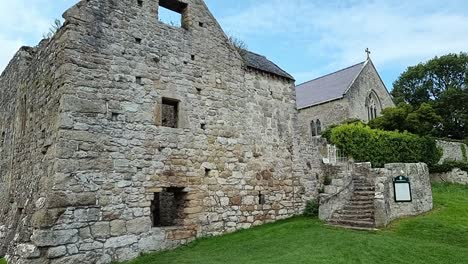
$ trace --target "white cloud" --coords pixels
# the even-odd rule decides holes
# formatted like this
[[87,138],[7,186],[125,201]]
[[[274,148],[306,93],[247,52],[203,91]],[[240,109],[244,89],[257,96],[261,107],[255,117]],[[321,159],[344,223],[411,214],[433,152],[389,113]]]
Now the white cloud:
[[[372,58],[377,65],[388,67],[398,65],[405,66],[423,61],[438,55],[454,52],[466,51],[468,46],[468,7],[468,2],[460,0],[394,1],[378,0],[368,1],[340,0],[323,1],[291,0],[286,2],[282,0],[271,0],[250,6],[246,9],[236,14],[222,18],[221,22],[226,29],[246,39],[257,36],[281,35],[285,41],[294,40],[304,46],[302,51],[291,50],[291,56],[297,56],[298,53],[315,58],[325,58],[330,62],[320,70],[326,72],[364,60],[365,56],[364,49],[368,46],[372,52]],[[304,67],[303,71],[315,72],[316,64],[309,67]]]
[[47,32],[51,22],[47,15],[50,12],[47,12],[51,5],[51,1],[45,0],[16,0],[12,1],[4,0],[0,0],[0,23],[2,27],[0,31],[0,72],[2,72],[17,50],[23,45],[35,45],[40,39],[43,33]]

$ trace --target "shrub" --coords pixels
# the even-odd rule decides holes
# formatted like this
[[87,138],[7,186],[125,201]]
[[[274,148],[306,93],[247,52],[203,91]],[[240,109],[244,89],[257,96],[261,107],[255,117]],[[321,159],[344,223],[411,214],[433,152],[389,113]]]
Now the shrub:
[[456,168],[460,169],[464,171],[468,171],[468,162],[454,161],[444,161],[444,163],[442,164],[435,164],[431,166],[430,167],[429,169],[430,173],[445,173],[450,172],[454,169]]
[[426,163],[430,166],[436,164],[440,159],[442,155],[442,151],[437,146],[435,139],[428,137],[421,137],[407,132],[401,133],[374,129],[362,124],[356,123],[354,124],[347,124],[336,127],[332,129],[330,134],[331,143],[336,145],[340,149],[348,156],[352,157],[356,162],[371,162],[374,167],[381,167],[387,163],[396,163],[400,162],[409,163],[422,162]]
[[303,215],[309,217],[317,217],[319,212],[319,205],[317,201],[315,200],[311,200],[307,202],[306,205]]
[[326,175],[324,178],[324,185],[327,186],[332,184],[332,178],[330,176]]

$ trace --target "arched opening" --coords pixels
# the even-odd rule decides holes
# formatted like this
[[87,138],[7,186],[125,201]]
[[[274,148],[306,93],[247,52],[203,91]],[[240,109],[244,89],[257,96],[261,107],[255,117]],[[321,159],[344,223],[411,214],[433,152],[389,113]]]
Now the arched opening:
[[313,137],[317,136],[317,130],[315,122],[312,120],[310,124],[311,132],[312,137]]
[[321,135],[322,133],[322,128],[321,121],[318,119],[317,118],[316,125],[316,129],[317,129],[316,133],[317,135]]
[[367,97],[366,100],[366,108],[368,116],[368,121],[370,121],[378,117],[378,115],[381,111],[381,106],[380,101],[378,97],[374,91],[371,91]]

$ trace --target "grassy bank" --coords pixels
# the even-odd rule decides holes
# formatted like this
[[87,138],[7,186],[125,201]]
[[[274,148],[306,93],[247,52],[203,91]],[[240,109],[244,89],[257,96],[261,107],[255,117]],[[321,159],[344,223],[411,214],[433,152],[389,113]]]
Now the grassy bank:
[[316,219],[298,218],[288,220],[273,224],[220,237],[200,240],[185,247],[172,251],[143,256],[128,264],[177,263],[231,264],[246,263],[256,264],[273,263],[347,263],[379,263],[383,264],[408,263],[419,263],[423,264],[436,263],[468,263],[468,187],[451,185],[434,185],[434,192],[435,211],[425,215],[398,221],[385,230],[376,232],[359,232],[339,229],[328,227]]

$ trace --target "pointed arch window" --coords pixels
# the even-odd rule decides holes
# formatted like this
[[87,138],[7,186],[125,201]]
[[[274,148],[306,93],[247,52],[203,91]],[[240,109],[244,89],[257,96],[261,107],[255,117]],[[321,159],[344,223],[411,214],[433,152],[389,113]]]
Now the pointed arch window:
[[318,136],[317,135],[317,128],[315,122],[312,120],[310,124],[311,132],[312,137]]
[[322,133],[322,125],[320,120],[318,118],[316,121],[316,133],[317,135],[321,135]]
[[370,121],[378,117],[378,113],[380,112],[381,107],[380,102],[377,96],[373,90],[366,99],[366,108],[368,116],[368,121]]

